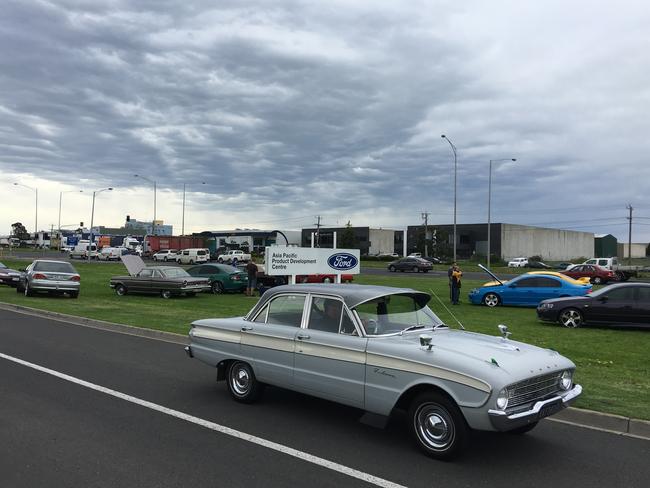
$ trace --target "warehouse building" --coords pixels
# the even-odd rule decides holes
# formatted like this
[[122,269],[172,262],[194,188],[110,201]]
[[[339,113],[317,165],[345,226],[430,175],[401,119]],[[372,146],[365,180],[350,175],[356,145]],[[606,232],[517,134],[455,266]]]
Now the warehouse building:
[[[591,257],[594,251],[594,233],[538,227],[514,224],[500,223],[493,223],[490,227],[490,248],[491,254],[506,261],[516,257],[540,256],[544,260],[553,261],[573,259],[581,257]],[[466,259],[476,254],[484,256],[487,254],[487,224],[457,224],[457,256],[461,259]],[[423,252],[423,236],[425,231],[424,225],[409,226],[407,232],[407,252]],[[453,225],[428,225],[427,230],[428,234],[435,234],[437,239],[446,239],[450,248],[453,248]]]
[[[362,255],[374,255],[388,253],[395,253],[402,254],[403,250],[403,230],[363,227],[349,227],[353,234],[353,243],[349,244],[352,249],[359,249]],[[342,248],[346,247],[342,240],[344,232],[349,228],[346,227],[322,227],[318,228],[308,228],[302,229],[301,244],[302,247],[311,247],[313,233],[314,237],[314,247],[332,248],[334,241],[334,232],[336,232],[337,242],[337,247]]]
[[595,248],[594,257],[600,257],[605,258],[612,257],[616,257],[618,252],[618,242],[616,237],[610,234],[596,234],[595,237]]

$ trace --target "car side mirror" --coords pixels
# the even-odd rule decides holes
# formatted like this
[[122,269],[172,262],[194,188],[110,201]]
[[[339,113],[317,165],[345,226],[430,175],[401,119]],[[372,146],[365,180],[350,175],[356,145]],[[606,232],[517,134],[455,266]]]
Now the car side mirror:
[[516,288],[517,286],[517,284],[509,284],[508,287],[511,288]]
[[424,334],[419,336],[420,345],[423,347],[427,347],[427,351],[431,351],[433,346],[431,345],[432,337]]
[[603,296],[599,298],[599,301],[604,303],[608,301],[608,296]]

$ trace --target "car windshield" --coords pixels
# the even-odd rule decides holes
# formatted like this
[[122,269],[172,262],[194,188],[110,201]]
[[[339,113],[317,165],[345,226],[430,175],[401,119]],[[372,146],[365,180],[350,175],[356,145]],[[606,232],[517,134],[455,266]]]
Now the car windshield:
[[166,269],[161,270],[161,271],[164,276],[169,278],[184,277],[191,276],[184,269],[180,268],[168,268]]
[[51,272],[76,273],[75,269],[69,263],[61,262],[37,262],[34,266],[33,271]]
[[2,263],[0,263],[0,268],[7,268],[7,266]]
[[423,328],[430,328],[443,325],[442,321],[429,309],[421,295],[398,294],[380,297],[356,306],[354,310],[361,320],[367,335],[375,335],[396,334],[409,329],[413,330]]

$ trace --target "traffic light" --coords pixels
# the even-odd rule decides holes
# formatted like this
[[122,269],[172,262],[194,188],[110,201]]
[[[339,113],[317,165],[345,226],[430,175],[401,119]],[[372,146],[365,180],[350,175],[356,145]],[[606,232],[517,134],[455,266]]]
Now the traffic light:
[[126,215],[126,222],[130,222],[130,215]]
[[85,222],[80,222],[80,227],[82,227],[83,229],[84,223]]

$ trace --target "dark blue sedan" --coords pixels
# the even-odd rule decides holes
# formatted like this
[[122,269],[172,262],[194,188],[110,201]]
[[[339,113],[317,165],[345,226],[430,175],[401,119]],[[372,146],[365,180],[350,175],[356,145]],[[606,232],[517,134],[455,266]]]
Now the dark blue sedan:
[[495,281],[487,283],[479,288],[472,289],[469,294],[470,302],[478,305],[483,304],[490,307],[501,305],[522,306],[536,306],[543,300],[562,297],[584,296],[592,291],[592,285],[579,282],[555,272],[536,272],[526,273],[508,281],[500,280],[486,268],[480,266],[493,277]]

